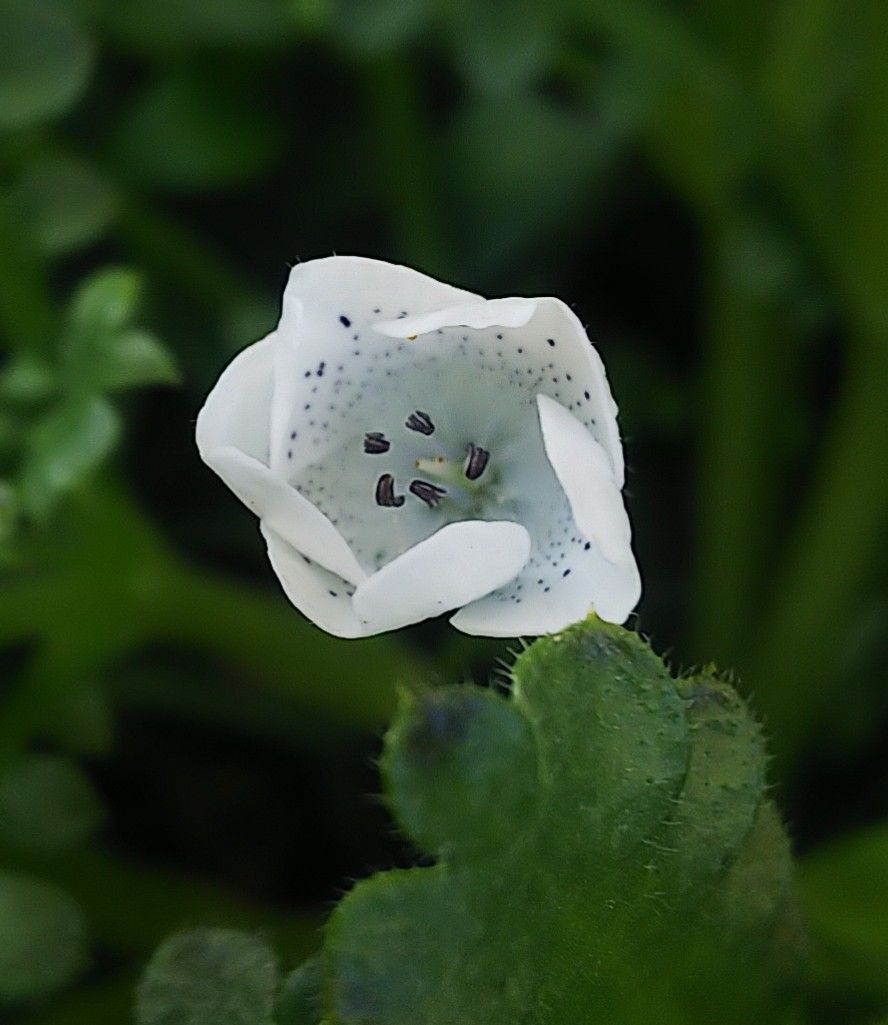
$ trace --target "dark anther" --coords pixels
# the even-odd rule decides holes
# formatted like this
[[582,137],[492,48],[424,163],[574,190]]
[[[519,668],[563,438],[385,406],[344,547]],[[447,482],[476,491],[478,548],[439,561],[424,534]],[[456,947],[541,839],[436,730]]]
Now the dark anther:
[[483,473],[489,461],[489,451],[469,443],[467,447],[467,460],[465,468],[465,475],[468,479],[473,481],[478,479]]
[[405,426],[412,430],[428,436],[434,432],[435,428],[428,414],[417,410],[409,415],[405,422]]
[[382,454],[388,452],[390,448],[390,444],[381,432],[369,432],[365,434],[363,442],[364,452],[367,454]]
[[344,327],[348,327],[351,325],[351,321],[348,317],[344,315],[340,315],[339,319],[341,323]]
[[446,495],[446,490],[435,485],[417,479],[412,481],[409,486],[409,491],[423,501],[431,508],[436,508],[444,495]]
[[399,507],[403,505],[405,500],[404,496],[395,496],[394,491],[394,479],[391,474],[383,474],[379,479],[376,486],[375,499],[378,505],[386,507]]

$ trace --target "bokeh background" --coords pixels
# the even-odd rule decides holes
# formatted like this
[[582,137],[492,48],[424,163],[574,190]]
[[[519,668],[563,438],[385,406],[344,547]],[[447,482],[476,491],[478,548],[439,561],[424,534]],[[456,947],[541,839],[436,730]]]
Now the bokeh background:
[[166,932],[199,922],[259,928],[272,938],[288,966],[313,949],[325,910],[351,880],[384,865],[416,863],[379,804],[373,759],[400,680],[426,678],[490,680],[509,645],[465,638],[437,623],[366,642],[334,641],[303,621],[278,590],[251,517],[196,457],[194,414],[226,360],[272,327],[289,264],[333,251],[386,257],[486,294],[554,294],[570,302],[598,341],[620,404],[629,462],[628,498],[646,590],[635,624],[679,670],[712,661],[735,676],[768,726],[775,791],[798,850],[800,887],[812,933],[807,1003],[810,1023],[873,1023],[888,1010],[888,410],[888,6],[879,0],[725,0],[701,5],[661,0],[500,0],[0,0],[0,1020],[18,1025],[107,1025],[126,1021],[138,968]]

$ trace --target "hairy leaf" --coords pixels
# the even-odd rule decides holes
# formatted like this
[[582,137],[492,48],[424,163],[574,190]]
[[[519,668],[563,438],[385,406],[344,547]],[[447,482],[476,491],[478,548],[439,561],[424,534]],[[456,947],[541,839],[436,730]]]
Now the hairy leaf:
[[622,1025],[785,1022],[792,1011],[783,988],[793,982],[798,950],[785,836],[764,795],[764,754],[760,732],[731,688],[710,676],[676,682],[642,640],[625,630],[590,621],[538,642],[516,660],[512,698],[472,688],[444,688],[406,697],[387,741],[382,764],[386,793],[401,827],[438,861],[434,867],[383,873],[361,883],[342,901],[329,922],[322,960],[324,1020],[339,1025],[495,1025],[618,1022]]

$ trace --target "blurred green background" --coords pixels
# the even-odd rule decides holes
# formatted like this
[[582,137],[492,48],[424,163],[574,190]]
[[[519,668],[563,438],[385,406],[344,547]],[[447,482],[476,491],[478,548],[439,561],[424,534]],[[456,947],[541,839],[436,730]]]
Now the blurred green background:
[[629,462],[628,498],[646,590],[635,625],[680,669],[711,661],[737,675],[770,734],[776,794],[795,840],[812,945],[807,1012],[815,1023],[873,1023],[888,1010],[888,543],[888,6],[881,0],[721,0],[717,3],[508,0],[481,5],[435,0],[0,0],[0,1020],[18,1025],[108,1025],[128,1020],[132,985],[149,952],[169,930],[199,923],[257,927],[273,938],[287,966],[315,947],[324,911],[350,881],[386,864],[415,864],[377,801],[373,760],[399,679],[489,679],[509,645],[463,637],[437,623],[362,643],[332,640],[304,622],[278,591],[252,518],[199,461],[192,441],[195,411],[228,357],[273,327],[289,263],[336,251],[390,258],[485,294],[554,294],[571,302],[600,345],[619,403]]

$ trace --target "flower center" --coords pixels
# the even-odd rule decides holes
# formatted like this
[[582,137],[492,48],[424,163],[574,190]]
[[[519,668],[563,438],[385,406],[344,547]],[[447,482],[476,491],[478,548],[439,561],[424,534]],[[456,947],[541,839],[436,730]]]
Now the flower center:
[[[493,481],[492,474],[486,473],[490,457],[490,451],[470,442],[462,458],[450,458],[444,455],[422,456],[415,459],[413,465],[417,475],[406,484],[406,491],[434,510],[445,500],[456,501],[467,515],[477,514],[483,505],[483,493]],[[377,478],[374,494],[376,504],[387,508],[398,509],[404,505],[405,497],[392,474],[386,471]],[[381,456],[390,452],[392,445],[383,432],[371,431],[363,435],[363,452],[369,456]],[[435,432],[435,425],[427,413],[415,409],[404,421],[404,427],[425,437],[431,437]]]

